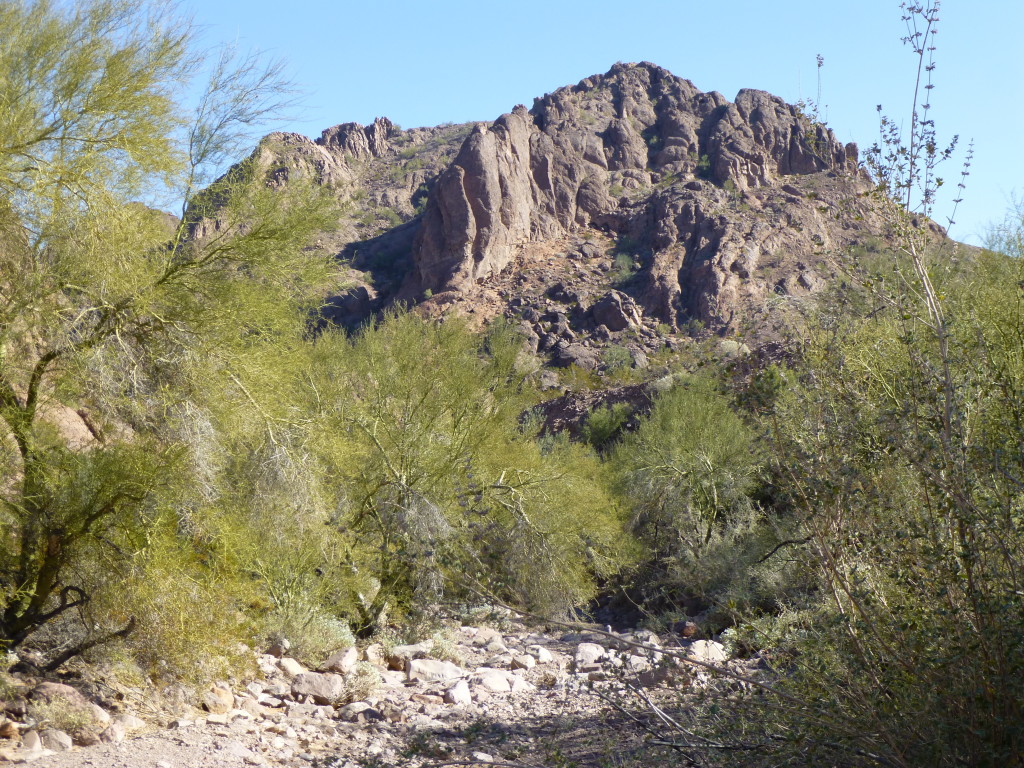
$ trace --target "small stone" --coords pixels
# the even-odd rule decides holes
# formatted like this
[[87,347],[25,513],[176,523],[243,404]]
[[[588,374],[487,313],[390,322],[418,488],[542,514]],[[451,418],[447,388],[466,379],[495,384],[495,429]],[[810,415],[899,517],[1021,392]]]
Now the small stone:
[[490,754],[477,751],[471,754],[472,759],[478,762],[483,763],[494,763],[494,758]]

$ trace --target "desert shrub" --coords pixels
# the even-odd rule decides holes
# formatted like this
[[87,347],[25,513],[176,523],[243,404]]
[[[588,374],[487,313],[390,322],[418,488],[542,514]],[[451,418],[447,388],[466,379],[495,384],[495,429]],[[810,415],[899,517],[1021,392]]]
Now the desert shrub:
[[632,366],[632,357],[628,348],[620,345],[613,344],[606,347],[602,353],[602,361],[605,367],[609,371],[616,371],[620,369],[628,368]]
[[718,390],[714,380],[693,377],[658,397],[649,416],[632,432],[624,435],[610,456],[617,473],[620,493],[630,506],[632,530],[646,548],[646,566],[642,586],[654,600],[681,600],[687,596],[701,597],[712,603],[723,600],[734,578],[749,579],[745,569],[767,551],[766,541],[773,536],[751,496],[760,475],[761,458],[757,454],[753,431],[733,412],[728,398]]
[[618,436],[627,423],[631,415],[631,409],[628,403],[617,403],[595,409],[589,414],[581,430],[581,437],[594,448],[600,449],[605,447]]
[[516,366],[520,341],[505,327],[481,339],[454,319],[434,325],[407,314],[398,314],[350,339],[327,334],[317,342],[321,365],[316,384],[328,407],[321,450],[337,483],[338,506],[333,522],[348,540],[345,564],[371,583],[351,597],[361,632],[371,632],[390,611],[392,616],[474,589],[493,591],[504,599],[545,611],[561,612],[591,597],[594,575],[614,570],[620,527],[607,493],[593,478],[602,476],[595,456],[574,446],[561,445],[545,451],[519,428],[519,414],[534,400]]

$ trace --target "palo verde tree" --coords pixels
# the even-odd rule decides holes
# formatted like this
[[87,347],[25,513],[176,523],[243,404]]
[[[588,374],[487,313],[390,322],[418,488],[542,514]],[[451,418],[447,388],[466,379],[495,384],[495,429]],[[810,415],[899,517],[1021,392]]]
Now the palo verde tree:
[[[151,550],[161,525],[179,545],[205,547],[198,512],[219,498],[225,433],[259,442],[271,426],[262,395],[300,341],[310,304],[330,279],[329,263],[303,250],[312,234],[332,224],[321,194],[295,179],[285,191],[265,184],[255,163],[245,163],[215,181],[220,165],[243,145],[248,129],[282,105],[280,68],[225,55],[206,68],[189,23],[161,4],[149,5],[133,0],[93,0],[72,4],[35,0],[16,0],[0,8],[0,233],[0,646],[15,647],[39,629],[88,604],[92,591],[128,577],[124,569]],[[125,631],[134,624],[126,614],[121,624],[70,643],[54,664],[113,631]],[[180,98],[202,71],[211,72],[207,86],[194,110]],[[181,216],[159,213],[139,200],[177,200]],[[203,219],[216,215],[216,227],[201,227]]]
[[391,315],[349,340],[331,333],[319,338],[314,381],[323,401],[321,451],[331,467],[328,474],[338,480],[339,503],[335,523],[350,541],[345,558],[352,572],[357,624],[367,633],[404,610],[430,608],[442,599],[475,600],[484,593],[532,610],[557,613],[582,604],[593,595],[595,578],[615,572],[622,560],[621,530],[612,501],[600,480],[601,468],[595,456],[581,446],[555,445],[545,452],[532,435],[523,434],[519,416],[530,402],[525,382],[514,366],[521,340],[507,328],[497,326],[481,339],[455,318],[432,324],[408,313]]

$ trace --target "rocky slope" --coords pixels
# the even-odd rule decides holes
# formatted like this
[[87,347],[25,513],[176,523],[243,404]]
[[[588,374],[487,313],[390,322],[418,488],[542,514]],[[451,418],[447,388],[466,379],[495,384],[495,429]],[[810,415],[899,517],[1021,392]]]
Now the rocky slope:
[[342,227],[317,244],[346,263],[348,280],[329,313],[335,321],[352,326],[395,300],[418,304],[426,315],[457,311],[486,320],[502,314],[521,324],[533,350],[555,364],[600,369],[609,345],[626,346],[634,360],[661,349],[673,334],[697,328],[765,337],[788,311],[825,286],[834,273],[834,258],[856,245],[879,239],[885,228],[853,145],[841,145],[832,132],[795,107],[763,91],[742,90],[732,102],[650,63],[623,64],[538,99],[530,110],[520,105],[494,122],[404,130],[381,117],[368,127],[347,124],[328,129],[316,141],[294,134],[271,134],[256,152],[273,181],[284,184],[296,173],[307,174],[333,190],[342,212]]

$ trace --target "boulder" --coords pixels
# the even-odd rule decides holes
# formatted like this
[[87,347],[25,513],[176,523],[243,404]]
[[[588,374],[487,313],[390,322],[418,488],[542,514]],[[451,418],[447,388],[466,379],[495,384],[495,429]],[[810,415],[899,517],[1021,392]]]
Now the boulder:
[[234,694],[228,689],[218,685],[212,685],[210,690],[203,694],[202,701],[203,709],[212,714],[224,714],[234,708]]
[[63,731],[56,729],[46,729],[40,732],[39,736],[42,747],[56,752],[67,751],[73,747],[73,740],[71,736]]
[[432,659],[414,659],[409,661],[406,673],[408,682],[439,682],[449,680],[454,680],[467,676],[467,671],[450,662]]
[[446,703],[454,705],[468,705],[472,703],[472,697],[469,686],[466,680],[462,679],[446,690],[443,697]]
[[729,659],[729,655],[724,645],[718,642],[709,640],[697,640],[692,642],[687,649],[687,656],[698,661],[714,664],[723,663]]
[[358,648],[351,647],[332,654],[319,668],[319,672],[330,672],[344,675],[352,671],[358,661],[359,655]]
[[343,698],[346,690],[345,678],[340,675],[329,673],[306,672],[296,675],[291,682],[291,692],[293,697],[300,699],[309,696],[319,705],[330,705]]

